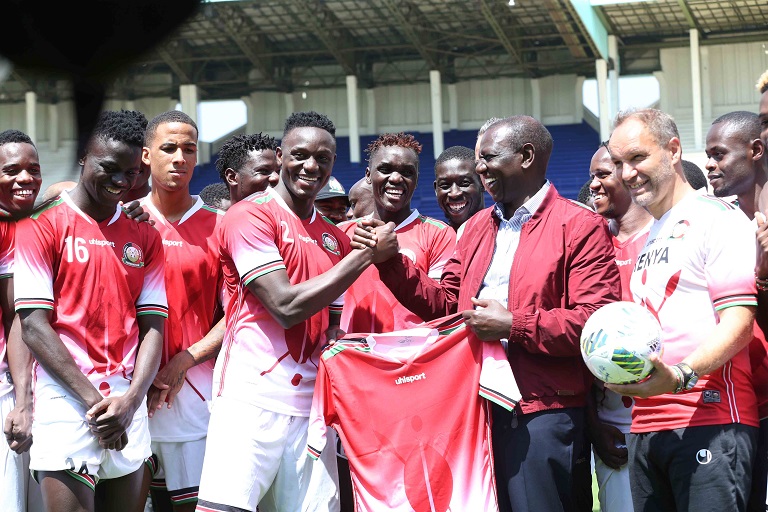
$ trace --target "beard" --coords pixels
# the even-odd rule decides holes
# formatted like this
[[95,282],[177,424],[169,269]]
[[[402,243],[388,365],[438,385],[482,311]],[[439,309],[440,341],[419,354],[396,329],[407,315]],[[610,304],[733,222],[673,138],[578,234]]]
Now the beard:
[[639,205],[646,208],[652,205],[658,200],[660,196],[674,179],[676,173],[675,169],[672,165],[669,155],[665,154],[662,158],[657,168],[657,172],[653,175],[648,177],[648,182],[643,186],[647,190],[639,195],[633,196],[633,200]]

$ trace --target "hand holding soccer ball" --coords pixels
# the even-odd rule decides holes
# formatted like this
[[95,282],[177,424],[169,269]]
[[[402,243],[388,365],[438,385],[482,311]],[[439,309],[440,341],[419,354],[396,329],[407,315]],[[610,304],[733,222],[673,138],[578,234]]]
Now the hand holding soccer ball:
[[639,382],[647,377],[654,369],[651,354],[661,354],[661,327],[657,319],[645,308],[635,303],[627,301],[620,301],[603,306],[593,313],[585,324],[581,337],[581,353],[586,365],[595,377],[609,384],[627,384]]

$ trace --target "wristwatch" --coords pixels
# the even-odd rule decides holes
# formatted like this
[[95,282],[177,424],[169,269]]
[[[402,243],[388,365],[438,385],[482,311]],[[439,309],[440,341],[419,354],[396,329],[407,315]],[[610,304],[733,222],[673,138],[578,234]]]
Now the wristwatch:
[[676,392],[679,392],[683,390],[690,390],[695,386],[699,379],[699,375],[686,363],[681,362],[675,365],[682,373],[683,376],[682,385]]

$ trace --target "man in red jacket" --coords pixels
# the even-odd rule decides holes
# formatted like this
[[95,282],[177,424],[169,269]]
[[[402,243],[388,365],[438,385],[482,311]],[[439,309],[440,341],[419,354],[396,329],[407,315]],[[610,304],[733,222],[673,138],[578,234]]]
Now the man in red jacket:
[[[476,170],[496,204],[470,218],[439,283],[417,269],[401,254],[377,265],[381,278],[402,303],[425,320],[461,310],[467,323],[481,339],[506,341],[509,360],[523,396],[520,404],[512,413],[494,407],[493,434],[495,466],[501,511],[573,511],[571,480],[573,464],[581,450],[584,428],[584,409],[588,378],[579,350],[579,337],[585,321],[598,307],[620,299],[620,281],[609,231],[602,217],[563,197],[545,177],[553,142],[550,134],[542,124],[529,116],[513,116],[493,123],[479,140]],[[359,228],[354,235],[358,245],[380,244],[394,235],[390,229],[369,229],[377,223],[370,223],[367,230]]]

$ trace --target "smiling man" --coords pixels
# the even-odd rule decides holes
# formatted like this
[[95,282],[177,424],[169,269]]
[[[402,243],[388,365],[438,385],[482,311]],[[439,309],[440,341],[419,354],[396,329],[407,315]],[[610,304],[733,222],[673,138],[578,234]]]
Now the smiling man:
[[27,215],[33,207],[42,183],[42,176],[36,148],[30,138],[25,134],[16,130],[8,130],[1,133],[0,142],[1,161],[3,166],[0,170],[0,218],[7,217],[18,219]]
[[33,407],[31,374],[32,358],[27,348],[20,339],[18,329],[10,327],[15,315],[13,309],[13,275],[16,220],[31,213],[42,182],[42,175],[37,148],[27,134],[17,130],[6,130],[0,133],[0,318],[2,322],[0,326],[0,415],[7,443],[0,442],[0,470],[3,476],[0,486],[0,510],[27,510],[28,494],[39,497],[39,490],[29,475],[29,449],[32,442],[31,431]]
[[526,116],[514,116],[492,123],[478,141],[478,161],[476,169],[495,204],[469,219],[452,258],[446,263],[440,282],[435,281],[403,255],[397,256],[390,243],[395,234],[381,228],[372,220],[355,231],[354,246],[377,246],[388,259],[376,266],[380,276],[400,302],[422,318],[432,319],[461,310],[468,326],[482,339],[506,342],[509,359],[523,398],[512,414],[499,406],[493,409],[493,448],[500,510],[572,510],[572,473],[583,441],[587,372],[580,354],[579,339],[584,322],[598,307],[620,299],[620,284],[608,227],[601,217],[573,201],[563,198],[545,176],[553,142],[549,131],[536,119]]
[[[412,135],[403,133],[388,133],[380,136],[366,148],[369,156],[365,179],[371,184],[375,210],[367,218],[394,223],[401,254],[405,255],[419,268],[435,280],[439,280],[444,266],[454,251],[456,239],[455,232],[444,222],[420,214],[418,210],[411,208],[411,200],[416,189],[419,173],[419,156],[422,146]],[[383,333],[410,328],[425,321],[399,303],[392,293],[381,281],[375,268],[370,268],[347,290],[341,326],[347,332]],[[343,223],[340,227],[352,237],[357,221]]]
[[79,184],[18,223],[14,280],[15,306],[21,321],[22,338],[34,356],[34,417],[30,467],[39,481],[47,510],[68,511],[118,510],[139,511],[145,506],[147,488],[142,489],[143,465],[151,451],[145,397],[159,364],[166,310],[161,239],[155,229],[145,222],[134,222],[125,215],[118,202],[132,186],[139,172],[144,129],[134,111],[102,112],[79,162],[82,168]]
[[472,215],[485,208],[483,187],[480,178],[475,171],[475,153],[471,148],[460,146],[454,146],[446,149],[437,158],[434,169],[435,175],[434,188],[438,204],[443,211],[451,226],[458,234],[460,228]]
[[[631,423],[632,399],[609,390],[600,381],[594,381],[587,411],[587,425],[595,456],[595,472],[597,479],[599,500],[603,510],[618,511],[633,510],[629,475],[627,441]],[[646,210],[634,202],[604,143],[603,143],[592,157],[590,164],[590,178],[589,185],[595,211],[606,219],[612,235],[616,263],[621,277],[622,291],[622,300],[631,301],[632,297],[629,285],[632,271],[638,255],[644,246],[653,218]]]
[[257,510],[339,510],[335,453],[328,449],[317,462],[305,456],[309,414],[322,344],[337,336],[342,294],[375,258],[374,250],[350,250],[346,235],[314,209],[315,197],[329,179],[336,156],[335,127],[328,117],[315,112],[297,112],[287,118],[281,144],[276,153],[281,169],[278,184],[234,204],[223,218],[219,235],[221,257],[229,299],[226,314],[226,334],[214,375],[214,397],[200,489],[199,511]]
[[634,509],[648,511],[687,510],[746,510],[758,430],[758,418],[748,347],[753,338],[753,324],[756,306],[754,229],[748,219],[730,203],[695,192],[684,176],[681,145],[676,124],[670,115],[653,108],[620,112],[607,148],[635,202],[644,207],[654,218],[646,243],[636,261],[629,285],[634,300],[652,312],[662,326],[663,354],[653,358],[655,371],[639,384],[608,385],[614,392],[635,397],[629,443],[630,472]]

